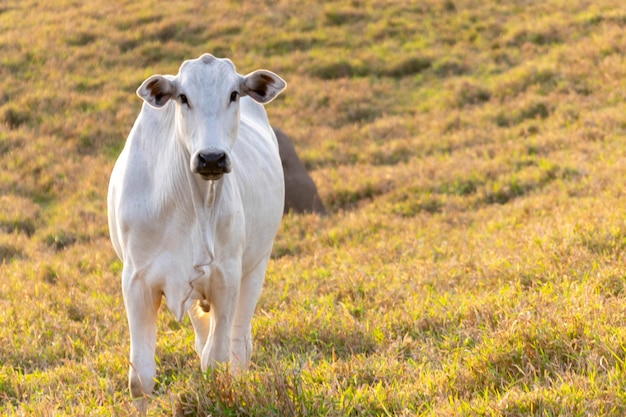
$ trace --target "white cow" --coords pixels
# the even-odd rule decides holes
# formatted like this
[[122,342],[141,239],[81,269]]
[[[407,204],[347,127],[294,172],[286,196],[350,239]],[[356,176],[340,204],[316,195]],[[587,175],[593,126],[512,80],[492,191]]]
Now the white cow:
[[287,86],[278,75],[266,70],[258,70],[245,76],[238,74],[230,60],[217,58],[206,54],[182,64],[177,75],[154,75],[143,82],[136,92],[145,102],[112,172],[108,196],[108,217],[111,239],[117,255],[123,262],[122,285],[130,332],[130,358],[129,385],[133,397],[144,397],[152,392],[156,373],[155,355],[157,314],[162,296],[166,298],[167,306],[179,321],[188,312],[195,330],[195,345],[203,371],[217,363],[231,363],[235,369],[246,369],[251,355],[251,319],[260,294],[274,239],[283,213],[284,183],[277,142],[262,104],[268,103]]

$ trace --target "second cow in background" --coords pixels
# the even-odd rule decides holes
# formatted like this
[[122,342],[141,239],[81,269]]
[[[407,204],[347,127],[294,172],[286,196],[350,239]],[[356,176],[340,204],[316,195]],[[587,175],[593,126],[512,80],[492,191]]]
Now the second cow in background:
[[298,213],[312,213],[325,214],[326,210],[318,194],[316,185],[298,156],[292,143],[287,135],[280,128],[272,127],[278,140],[279,151],[284,173],[285,183],[285,198],[284,213],[291,211]]

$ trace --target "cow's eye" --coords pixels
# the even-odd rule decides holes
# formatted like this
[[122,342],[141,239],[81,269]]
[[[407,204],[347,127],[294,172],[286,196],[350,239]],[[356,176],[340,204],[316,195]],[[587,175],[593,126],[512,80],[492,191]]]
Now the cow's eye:
[[239,94],[237,91],[233,91],[230,96],[230,101],[231,103],[237,101]]
[[181,104],[185,105],[189,105],[189,103],[186,95],[185,94],[181,94],[179,95],[179,99],[181,103]]

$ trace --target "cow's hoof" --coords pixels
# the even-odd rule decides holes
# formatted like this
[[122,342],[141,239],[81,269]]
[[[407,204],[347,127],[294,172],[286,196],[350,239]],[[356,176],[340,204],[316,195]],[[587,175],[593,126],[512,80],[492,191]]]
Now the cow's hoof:
[[148,399],[144,397],[142,398],[137,398],[132,401],[134,407],[138,412],[141,416],[145,416],[147,413],[148,403]]

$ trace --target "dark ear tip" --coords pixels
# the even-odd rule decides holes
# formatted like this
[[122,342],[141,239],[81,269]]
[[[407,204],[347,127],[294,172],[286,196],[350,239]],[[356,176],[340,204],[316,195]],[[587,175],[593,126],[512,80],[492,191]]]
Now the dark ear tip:
[[161,107],[167,103],[172,98],[175,93],[175,86],[170,80],[163,76],[159,75],[154,75],[147,79],[142,84],[137,90],[137,95],[146,102],[154,107]]
[[156,79],[154,79],[146,85],[146,88],[149,90],[153,90],[154,88],[158,86],[158,82],[160,82]]

